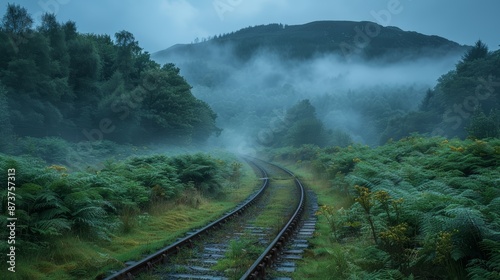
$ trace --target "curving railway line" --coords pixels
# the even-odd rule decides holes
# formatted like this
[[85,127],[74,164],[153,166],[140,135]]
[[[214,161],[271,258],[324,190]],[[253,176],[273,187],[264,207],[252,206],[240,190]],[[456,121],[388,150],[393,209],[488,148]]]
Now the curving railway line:
[[[307,231],[311,236],[315,226],[311,224],[311,219],[305,222],[310,228],[303,229],[304,224],[301,220],[306,209],[306,192],[300,180],[290,171],[274,164],[253,158],[244,158],[261,176],[262,184],[259,189],[233,210],[227,213],[222,217],[200,229],[192,231],[172,244],[121,270],[114,273],[105,279],[109,280],[140,279],[142,275],[148,275],[155,279],[203,279],[207,280],[226,279],[268,279],[269,273],[276,269],[276,262],[280,267],[284,250],[293,244],[299,231]],[[238,255],[233,262],[240,262],[239,270],[231,267],[223,270],[212,269],[224,258],[235,243],[240,242],[243,238],[252,240],[252,249],[259,250],[259,254],[248,255],[254,263],[241,268],[241,259]],[[260,213],[271,207],[275,211],[281,211],[279,215],[271,211],[271,215],[280,216],[281,222],[266,227],[259,223]],[[273,200],[278,195],[288,195],[293,202],[287,200],[281,208],[271,204],[278,204]],[[246,252],[248,248],[242,248],[242,252]]]

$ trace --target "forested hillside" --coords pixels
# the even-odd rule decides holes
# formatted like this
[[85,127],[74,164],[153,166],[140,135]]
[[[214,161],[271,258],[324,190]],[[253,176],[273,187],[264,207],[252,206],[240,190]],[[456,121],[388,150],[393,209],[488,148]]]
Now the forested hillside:
[[160,65],[150,59],[149,53],[143,51],[132,34],[126,31],[117,32],[113,38],[107,35],[78,33],[76,22],[59,23],[54,14],[43,14],[40,26],[33,26],[34,20],[25,8],[10,3],[0,25],[0,116],[3,136],[1,150],[6,151],[5,145],[19,137],[57,137],[72,141],[110,140],[121,143],[147,144],[153,142],[165,144],[196,143],[202,142],[219,130],[215,125],[216,115],[206,103],[195,98],[191,93],[191,87],[179,74],[179,69],[172,64]]
[[387,127],[381,138],[382,143],[390,138],[398,139],[407,136],[413,132],[464,138],[468,136],[479,138],[500,137],[500,66],[500,50],[490,52],[487,47],[479,40],[472,49],[466,52],[453,70],[439,77],[438,83],[433,89],[429,89],[421,103],[419,109],[403,116],[390,119]]
[[[274,112],[284,112],[306,98],[316,110],[316,116],[326,131],[331,130],[341,138],[345,133],[355,141],[374,146],[385,143],[389,138],[398,139],[413,132],[428,133],[435,131],[443,135],[449,125],[443,124],[438,127],[439,119],[447,112],[437,105],[433,113],[419,112],[419,105],[428,93],[427,100],[433,94],[438,78],[453,68],[470,48],[437,36],[432,36],[393,27],[384,27],[372,22],[334,21],[319,21],[300,25],[273,24],[250,27],[190,44],[178,45],[151,55],[154,59],[160,62],[171,60],[177,63],[186,79],[194,86],[193,94],[208,103],[220,117],[218,124],[224,127],[223,140],[234,139],[235,135],[253,138],[252,143],[276,146],[285,133],[273,127],[284,114]],[[465,118],[453,135],[465,137],[463,126],[469,125]],[[448,103],[453,101],[434,98],[433,103]],[[273,130],[273,141],[269,141],[269,130]],[[337,141],[315,141],[325,143],[341,143]],[[278,127],[292,128],[281,122]],[[488,73],[475,73],[480,76]],[[265,134],[264,140],[259,136]]]
[[357,58],[378,60],[385,56],[390,56],[390,60],[396,61],[409,59],[427,55],[436,57],[453,52],[463,52],[468,48],[438,36],[430,36],[414,32],[404,31],[396,27],[384,27],[374,22],[334,21],[316,21],[300,25],[269,24],[244,28],[227,34],[213,36],[193,44],[177,45],[154,54],[154,58],[160,61],[178,56],[188,57],[192,59],[200,59],[206,54],[206,50],[215,47],[223,47],[232,48],[237,59],[243,61],[248,60],[262,52],[267,51],[272,52],[284,59],[295,59],[302,60],[330,54],[338,54],[347,59]]

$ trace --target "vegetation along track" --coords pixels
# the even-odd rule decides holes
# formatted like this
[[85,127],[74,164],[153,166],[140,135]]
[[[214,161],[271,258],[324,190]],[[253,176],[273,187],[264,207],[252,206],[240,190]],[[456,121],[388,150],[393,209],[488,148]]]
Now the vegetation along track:
[[226,214],[221,218],[198,230],[191,232],[185,237],[157,252],[113,274],[105,279],[264,279],[269,268],[279,257],[280,253],[298,225],[305,206],[305,191],[300,181],[289,171],[273,164],[255,159],[245,158],[260,173],[263,182],[259,190],[253,194],[235,209]]

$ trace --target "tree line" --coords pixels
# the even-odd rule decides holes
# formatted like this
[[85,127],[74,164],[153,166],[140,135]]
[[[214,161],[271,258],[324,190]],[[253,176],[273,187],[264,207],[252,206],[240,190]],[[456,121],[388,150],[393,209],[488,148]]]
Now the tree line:
[[170,143],[199,143],[221,130],[215,126],[216,115],[208,105],[191,94],[191,87],[179,73],[179,69],[173,64],[168,63],[162,66],[151,60],[148,52],[143,51],[131,33],[127,31],[118,31],[115,36],[78,33],[75,21],[58,22],[54,14],[47,13],[42,16],[39,26],[33,27],[34,20],[25,8],[9,3],[0,25],[0,111],[1,129],[5,136],[3,146],[17,137],[44,137],[53,136],[73,141],[111,140],[116,142],[139,144],[155,142]]
[[414,132],[425,133],[442,136],[463,138],[468,137],[479,138],[500,137],[500,113],[498,109],[500,105],[500,54],[499,50],[490,52],[487,46],[479,40],[471,49],[464,54],[462,58],[456,65],[455,69],[439,77],[438,83],[433,89],[429,89],[417,110],[401,116],[396,116],[388,120],[386,129],[381,136],[382,144],[390,138],[397,139],[405,137]]

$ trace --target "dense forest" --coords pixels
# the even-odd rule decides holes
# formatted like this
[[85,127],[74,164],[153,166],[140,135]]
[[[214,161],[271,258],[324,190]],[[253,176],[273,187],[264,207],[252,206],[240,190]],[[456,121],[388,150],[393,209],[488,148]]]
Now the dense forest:
[[[386,143],[390,139],[397,140],[414,133],[464,138],[468,136],[483,137],[498,137],[498,114],[500,85],[497,77],[500,51],[490,51],[480,40],[475,45],[458,57],[449,58],[453,68],[436,74],[434,83],[408,80],[390,79],[400,71],[408,71],[409,77],[417,77],[430,61],[408,61],[415,64],[415,69],[395,64],[370,65],[365,67],[340,63],[334,59],[314,60],[296,64],[278,59],[270,55],[264,55],[251,62],[239,66],[238,70],[230,64],[215,66],[193,61],[180,63],[188,80],[195,84],[194,94],[209,103],[220,116],[220,122],[226,132],[235,131],[257,139],[258,144],[275,146],[280,143],[279,137],[285,133],[282,128],[291,129],[286,112],[306,98],[314,108],[316,117],[322,122],[325,129],[349,135],[354,141],[376,146]],[[271,129],[277,141],[261,140],[258,135],[263,132],[269,134]],[[351,78],[355,71],[366,72],[376,76],[373,82],[367,80],[372,78],[360,75]],[[342,145],[347,142],[322,141],[326,144]],[[355,77],[361,81],[348,82]]]
[[[205,154],[181,154],[181,150],[171,151],[168,156],[159,153],[150,146],[173,146],[194,147],[222,130],[215,126],[216,114],[207,104],[191,95],[191,87],[179,73],[180,69],[168,62],[162,66],[150,59],[149,53],[143,51],[132,34],[126,31],[117,32],[114,36],[78,33],[75,21],[59,23],[54,14],[47,13],[42,16],[39,26],[33,26],[34,20],[25,8],[9,3],[0,25],[0,162],[1,170],[15,170],[15,182],[9,182],[9,197],[5,191],[1,195],[0,225],[6,229],[8,209],[14,209],[16,219],[15,244],[3,242],[0,248],[4,253],[14,244],[17,249],[17,279],[36,279],[49,276],[58,279],[94,277],[106,271],[105,265],[123,265],[113,257],[118,254],[112,247],[108,253],[101,253],[104,247],[111,247],[122,239],[139,232],[139,226],[151,226],[161,220],[166,213],[197,211],[191,221],[213,218],[212,210],[206,211],[207,201],[215,200],[226,208],[234,204],[223,201],[239,182],[241,164],[233,157],[224,155],[215,157]],[[135,258],[146,252],[151,244],[149,238],[137,250]],[[160,232],[156,236],[158,244],[165,242],[168,237]],[[1,230],[0,237],[6,241],[10,231]],[[6,263],[9,257],[2,253],[2,263]],[[7,187],[7,178],[3,177],[2,181]]]
[[[499,78],[500,51],[489,52],[487,47],[479,40],[473,48],[464,53],[463,58],[458,61],[454,69],[440,77],[434,88],[425,90],[421,87],[410,86],[388,89],[380,86],[364,90],[352,91],[345,94],[324,95],[312,101],[319,113],[319,118],[327,122],[331,122],[354,135],[368,135],[377,140],[367,143],[374,146],[384,144],[390,139],[397,140],[408,136],[414,133],[464,138],[469,136],[478,138],[495,137],[500,136],[500,111],[500,85]],[[343,107],[356,108],[355,116],[362,119],[363,126],[349,125],[349,119],[342,118],[343,122],[331,120],[332,115],[338,118],[343,117],[341,113],[331,114],[337,110],[342,110]],[[361,133],[357,130],[366,130]]]
[[431,54],[436,57],[446,55],[450,52],[463,52],[468,48],[438,36],[430,36],[414,32],[406,32],[394,26],[383,26],[373,22],[335,21],[317,21],[306,24],[296,25],[271,24],[252,26],[230,33],[214,36],[193,42],[193,44],[177,45],[154,54],[155,59],[162,60],[166,58],[181,54],[188,57],[202,57],[206,50],[214,47],[232,49],[238,61],[247,61],[259,53],[265,51],[270,51],[284,59],[299,60],[307,60],[319,55],[323,55],[331,53],[342,53],[346,59],[354,59],[354,57],[370,60],[376,60],[388,54],[393,54],[394,61],[417,57]]
[[216,115],[206,103],[195,98],[191,93],[191,87],[179,74],[179,69],[172,64],[159,65],[150,59],[149,53],[143,52],[133,35],[126,31],[117,32],[113,38],[107,35],[85,34],[78,33],[75,22],[59,23],[54,14],[44,14],[38,27],[33,26],[34,20],[25,8],[10,3],[0,25],[0,97],[2,140],[0,150],[6,152],[16,148],[5,146],[21,137],[56,137],[75,142],[81,141],[96,142],[103,139],[121,143],[146,144],[153,143],[172,144],[202,142],[220,129],[215,126]]
[[[363,50],[364,54],[346,55],[338,45],[352,40],[354,30],[366,30],[366,22],[340,22],[332,21],[293,26],[285,26],[277,24],[251,27],[228,34],[213,37],[203,42],[189,45],[178,45],[152,55],[157,60],[173,59],[177,62],[186,78],[194,87],[193,93],[211,105],[220,117],[219,122],[227,132],[236,131],[255,138],[277,118],[283,118],[284,113],[277,115],[273,112],[284,112],[303,100],[308,99],[316,111],[316,117],[323,122],[325,129],[347,134],[356,141],[373,146],[383,144],[389,139],[400,139],[415,132],[425,134],[464,138],[470,135],[480,137],[498,135],[497,123],[499,103],[498,66],[500,51],[489,51],[488,47],[480,41],[470,47],[458,45],[443,38],[405,31],[391,27],[380,27],[380,36],[375,36]],[[371,52],[374,47],[381,50]],[[202,58],[206,53],[208,58]]]
[[489,52],[488,47],[479,40],[474,47],[465,53],[463,57],[457,64],[454,70],[440,77],[434,89],[428,90],[418,109],[414,112],[398,117],[391,118],[382,136],[382,142],[390,138],[400,139],[414,132],[464,138],[468,136],[479,138],[500,137],[500,82],[498,78],[500,74],[500,50]]

